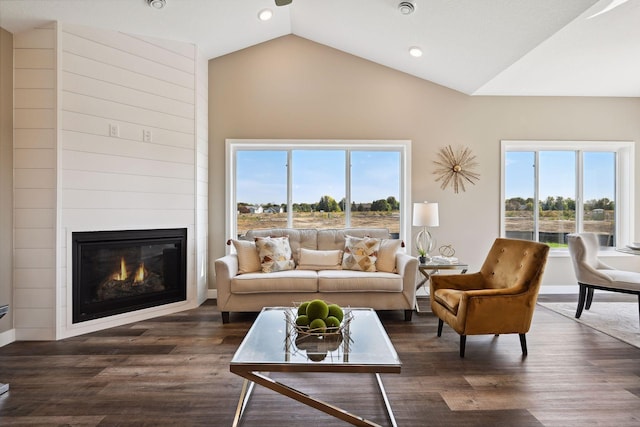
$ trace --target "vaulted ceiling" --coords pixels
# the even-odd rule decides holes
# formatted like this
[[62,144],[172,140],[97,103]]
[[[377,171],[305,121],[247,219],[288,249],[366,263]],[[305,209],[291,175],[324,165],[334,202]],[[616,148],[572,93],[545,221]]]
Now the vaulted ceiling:
[[[274,0],[166,0],[166,6],[160,10],[150,7],[145,0],[0,0],[0,26],[13,34],[53,20],[192,43],[196,44],[206,58],[213,58],[288,34],[296,35],[471,95],[588,96],[640,97],[640,0],[412,0],[416,11],[406,16],[399,11],[400,0],[293,0],[290,5],[276,6]],[[259,11],[269,8],[274,13],[271,20],[263,22],[258,19]],[[416,59],[407,52],[411,46],[421,47],[423,54]]]

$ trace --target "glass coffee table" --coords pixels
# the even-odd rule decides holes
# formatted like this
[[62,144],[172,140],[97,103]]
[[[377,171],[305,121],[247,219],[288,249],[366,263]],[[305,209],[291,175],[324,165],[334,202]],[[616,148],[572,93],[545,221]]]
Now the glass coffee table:
[[296,315],[291,307],[267,307],[261,311],[230,362],[230,371],[245,378],[234,420],[233,427],[238,425],[249,400],[254,385],[258,384],[354,425],[365,426],[375,426],[379,425],[326,402],[314,398],[309,395],[270,378],[263,372],[281,372],[294,373],[298,372],[343,373],[374,373],[391,425],[397,425],[379,373],[401,373],[401,362],[388,336],[375,311],[369,308],[345,308],[345,318],[350,317],[340,334],[331,334],[321,337],[297,332],[290,319]]

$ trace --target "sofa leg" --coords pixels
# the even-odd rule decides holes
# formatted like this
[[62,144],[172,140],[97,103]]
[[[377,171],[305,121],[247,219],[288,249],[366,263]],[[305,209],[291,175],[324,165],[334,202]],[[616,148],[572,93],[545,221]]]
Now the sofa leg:
[[405,310],[404,313],[404,320],[406,321],[410,321],[412,320],[413,310]]
[[526,339],[526,335],[524,334],[519,334],[521,347],[523,356],[527,356],[528,353]]
[[229,323],[230,321],[230,312],[221,312],[222,318],[222,323],[225,324]]
[[437,336],[441,338],[443,326],[443,321],[442,319],[438,319],[438,323]]
[[463,358],[464,358],[466,345],[466,335],[460,335],[460,357]]

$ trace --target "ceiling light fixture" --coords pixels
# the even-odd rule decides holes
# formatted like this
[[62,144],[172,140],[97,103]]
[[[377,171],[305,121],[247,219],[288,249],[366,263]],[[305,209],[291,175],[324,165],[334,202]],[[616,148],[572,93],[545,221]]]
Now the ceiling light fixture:
[[258,19],[261,21],[266,21],[270,20],[273,16],[273,14],[272,10],[268,9],[262,9],[258,14]]
[[413,46],[409,48],[409,54],[412,56],[417,58],[422,56],[423,54],[423,53],[422,49],[416,46]]
[[161,9],[165,7],[166,5],[166,0],[147,0],[148,5],[153,8],[156,9]]
[[408,15],[412,14],[415,10],[415,5],[413,2],[407,1],[401,1],[398,5],[398,9],[402,15]]

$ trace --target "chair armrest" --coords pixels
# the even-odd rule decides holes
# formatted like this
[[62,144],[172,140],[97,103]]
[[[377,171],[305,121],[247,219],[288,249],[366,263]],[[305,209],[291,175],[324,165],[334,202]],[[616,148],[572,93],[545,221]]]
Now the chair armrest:
[[433,295],[434,291],[441,288],[463,290],[478,290],[483,288],[484,280],[480,272],[476,272],[478,273],[466,274],[433,275],[429,278],[431,295]]

